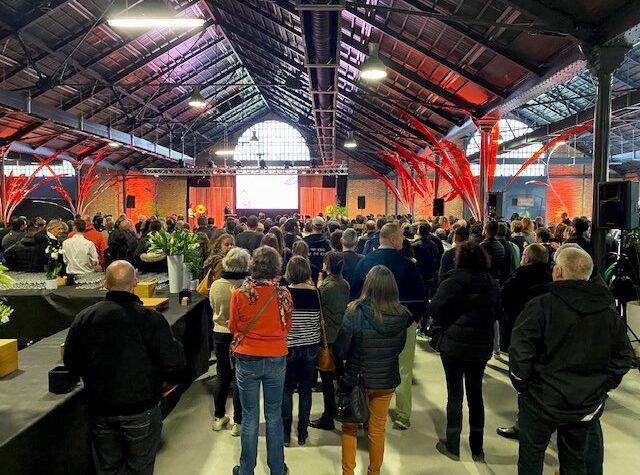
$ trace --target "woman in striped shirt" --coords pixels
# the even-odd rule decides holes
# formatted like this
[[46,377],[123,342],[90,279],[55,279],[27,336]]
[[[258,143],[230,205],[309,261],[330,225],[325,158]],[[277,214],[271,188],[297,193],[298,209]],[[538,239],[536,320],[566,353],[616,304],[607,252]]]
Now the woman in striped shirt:
[[312,397],[312,386],[320,342],[320,301],[319,294],[311,279],[311,271],[309,262],[303,256],[293,256],[287,265],[285,277],[289,283],[288,289],[291,294],[293,301],[292,327],[287,339],[288,352],[283,395],[282,411],[285,446],[289,446],[292,421],[292,401],[294,386],[298,388],[299,401],[297,435],[299,445],[304,445],[307,439]]

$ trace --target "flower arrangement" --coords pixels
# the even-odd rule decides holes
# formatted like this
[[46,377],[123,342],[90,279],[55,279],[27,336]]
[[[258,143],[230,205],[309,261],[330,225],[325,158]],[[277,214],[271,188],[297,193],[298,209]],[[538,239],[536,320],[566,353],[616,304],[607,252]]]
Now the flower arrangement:
[[[9,322],[9,316],[13,313],[13,309],[6,303],[6,299],[2,298],[0,301],[0,325],[4,324]],[[6,287],[10,287],[14,284],[14,280],[9,276],[4,273],[9,269],[0,263],[0,284]]]
[[184,230],[176,230],[172,235],[165,230],[160,230],[149,235],[148,240],[148,252],[151,253],[165,254],[167,256],[174,256],[183,255],[185,264],[187,264],[192,275],[197,278],[200,274],[202,270],[202,258],[200,254],[200,243],[197,234]]
[[49,244],[45,250],[45,254],[47,259],[44,268],[47,280],[51,280],[58,277],[62,269],[63,265],[61,261],[61,258],[64,251],[59,245],[53,244]]

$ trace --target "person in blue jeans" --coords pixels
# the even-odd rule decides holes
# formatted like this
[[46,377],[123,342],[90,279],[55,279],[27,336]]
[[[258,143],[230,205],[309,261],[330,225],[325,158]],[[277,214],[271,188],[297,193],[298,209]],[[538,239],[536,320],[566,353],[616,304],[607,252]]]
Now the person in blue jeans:
[[290,444],[292,420],[292,403],[294,388],[297,387],[299,399],[297,434],[298,438],[298,445],[305,445],[308,435],[308,430],[312,401],[312,389],[320,342],[320,300],[319,293],[313,284],[311,277],[310,263],[303,256],[293,256],[287,265],[285,277],[290,284],[288,288],[293,300],[292,327],[287,339],[288,353],[286,364],[286,372],[283,395],[282,413],[284,436],[284,444],[287,448]]
[[240,287],[232,290],[230,305],[229,329],[234,336],[236,379],[243,411],[243,422],[241,432],[241,451],[240,464],[234,467],[232,475],[255,475],[259,427],[260,387],[263,386],[266,427],[267,461],[271,475],[288,475],[288,470],[284,462],[284,444],[281,411],[287,352],[287,338],[291,326],[292,304],[291,295],[287,289],[279,286],[282,263],[280,254],[272,247],[262,246],[254,251],[250,268],[251,274]]

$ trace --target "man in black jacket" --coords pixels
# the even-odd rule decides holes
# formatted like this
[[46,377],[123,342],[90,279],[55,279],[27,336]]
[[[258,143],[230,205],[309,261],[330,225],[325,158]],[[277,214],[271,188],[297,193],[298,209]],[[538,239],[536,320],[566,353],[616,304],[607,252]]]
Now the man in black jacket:
[[325,221],[322,217],[318,216],[312,220],[312,233],[304,238],[304,240],[307,244],[309,248],[309,260],[311,265],[315,266],[319,269],[323,267],[324,255],[331,250],[331,246],[330,242],[325,235],[323,231],[325,226]]
[[380,245],[377,250],[367,254],[357,267],[356,274],[354,281],[355,294],[359,296],[367,274],[375,265],[384,265],[393,273],[400,292],[400,301],[412,312],[413,324],[407,329],[407,341],[399,359],[401,382],[396,391],[396,410],[394,424],[394,429],[405,430],[410,427],[410,421],[412,405],[411,389],[416,340],[416,328],[426,309],[426,294],[422,277],[418,268],[412,260],[404,256],[401,251],[404,238],[401,227],[396,224],[388,223],[383,226],[380,232]]
[[[46,252],[47,247],[58,249],[61,245],[58,239],[64,234],[69,231],[67,224],[62,221],[57,219],[53,219],[48,222],[45,230],[37,232],[34,236],[36,247],[33,256],[33,263],[31,269],[32,272],[43,272],[48,258]],[[61,253],[58,258],[61,264],[63,261],[63,257]]]
[[244,248],[251,254],[252,254],[254,250],[258,248],[264,236],[265,235],[257,230],[259,223],[258,217],[252,215],[248,217],[246,224],[249,231],[240,232],[235,238],[236,246]]
[[510,368],[513,385],[519,393],[520,441],[518,475],[541,474],[546,449],[553,432],[558,431],[558,447],[561,473],[574,474],[585,474],[588,433],[599,423],[608,391],[618,386],[631,365],[633,352],[627,338],[625,324],[614,308],[613,297],[607,288],[596,280],[590,280],[594,262],[584,250],[571,247],[556,251],[553,273],[553,283],[549,284],[549,292],[530,301],[518,318],[513,331],[510,352]]
[[36,230],[35,226],[30,226],[27,230],[27,234],[18,242],[5,250],[4,255],[5,260],[9,269],[13,271],[30,272],[37,247],[34,237]]
[[493,278],[501,282],[503,273],[505,256],[505,248],[496,238],[498,230],[498,223],[495,221],[488,221],[484,227],[484,240],[480,245],[488,254],[490,258],[490,273]]
[[162,417],[159,405],[164,381],[179,381],[186,362],[182,345],[174,339],[167,321],[160,313],[144,307],[133,291],[137,281],[134,268],[127,261],[115,261],[106,270],[105,287],[108,291],[105,300],[85,309],[77,315],[70,329],[65,343],[64,362],[71,372],[82,377],[92,419],[92,439],[97,473],[121,473],[152,474],[162,426]]
[[[364,255],[354,252],[358,242],[357,232],[353,229],[346,229],[342,235],[341,242],[343,249],[342,255],[343,257],[342,277],[352,286],[355,279],[356,270],[359,263],[364,259]],[[360,295],[350,291],[350,301],[355,299]]]

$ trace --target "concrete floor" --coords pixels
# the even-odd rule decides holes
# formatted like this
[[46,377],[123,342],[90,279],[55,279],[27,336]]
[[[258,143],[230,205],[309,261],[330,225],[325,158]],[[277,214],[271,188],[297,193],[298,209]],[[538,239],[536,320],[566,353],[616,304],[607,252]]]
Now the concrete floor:
[[[418,342],[414,376],[412,429],[402,432],[392,430],[390,420],[387,426],[385,462],[382,471],[383,475],[417,475],[443,473],[450,475],[477,474],[515,474],[516,470],[518,442],[503,439],[495,434],[495,427],[511,424],[516,414],[516,397],[507,377],[506,365],[495,360],[490,361],[485,376],[484,392],[486,412],[485,444],[486,464],[473,463],[466,440],[468,429],[463,432],[460,462],[453,462],[436,452],[434,447],[438,439],[443,437],[445,425],[446,390],[443,370],[438,356],[430,350],[425,342]],[[213,367],[211,373],[197,381],[183,396],[178,405],[165,421],[163,433],[163,444],[158,454],[155,475],[197,474],[229,474],[239,458],[240,442],[227,431],[211,432]],[[637,473],[640,462],[640,374],[634,369],[625,378],[621,387],[611,393],[602,422],[605,441],[605,474]],[[341,455],[339,431],[334,433],[309,429],[309,439],[306,446],[298,447],[293,439],[291,447],[284,450],[291,475],[337,475],[341,473],[340,460]],[[360,434],[356,473],[365,474],[368,460],[366,434]],[[268,474],[265,453],[264,424],[262,424],[256,475]],[[547,452],[545,463],[545,473],[553,474],[557,464],[557,452],[553,441]],[[322,408],[322,395],[316,392],[313,397],[312,419],[321,414]],[[227,414],[231,414],[230,399]]]

